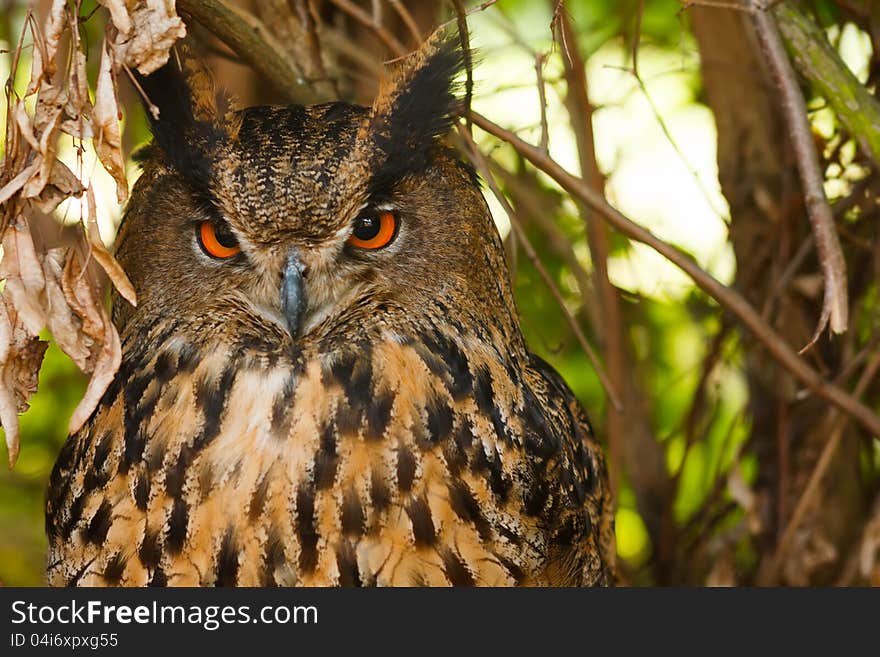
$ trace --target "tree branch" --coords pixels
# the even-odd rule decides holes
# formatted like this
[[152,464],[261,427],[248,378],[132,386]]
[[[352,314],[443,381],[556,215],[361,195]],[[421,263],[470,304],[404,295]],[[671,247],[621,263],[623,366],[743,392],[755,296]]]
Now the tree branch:
[[813,393],[830,402],[854,418],[876,438],[880,438],[880,417],[868,407],[839,387],[825,380],[799,357],[797,353],[767,324],[750,304],[736,291],[724,285],[704,270],[686,254],[628,218],[607,203],[601,195],[592,189],[581,179],[568,172],[537,147],[522,140],[516,134],[497,125],[476,112],[472,112],[473,123],[490,134],[505,141],[537,168],[552,178],[565,190],[588,205],[619,231],[630,238],[649,246],[685,272],[704,291],[735,316],[768,350],[777,361]]
[[822,29],[811,19],[787,3],[780,3],[773,11],[781,35],[796,67],[801,75],[809,81],[834,110],[844,127],[856,140],[865,154],[880,166],[880,103],[854,75],[829,43]]
[[833,215],[824,192],[824,177],[818,159],[804,99],[772,15],[767,11],[754,11],[752,17],[759,43],[772,77],[780,93],[782,106],[804,193],[806,208],[816,240],[817,250],[824,277],[824,296],[821,317],[813,337],[804,349],[814,344],[830,320],[831,330],[838,334],[846,331],[848,322],[848,296],[846,280],[846,265],[835,228]]
[[200,23],[233,50],[236,54],[290,101],[305,104],[316,102],[316,95],[298,70],[295,63],[290,61],[284,49],[260,20],[248,12],[224,0],[178,0],[177,5],[180,10]]

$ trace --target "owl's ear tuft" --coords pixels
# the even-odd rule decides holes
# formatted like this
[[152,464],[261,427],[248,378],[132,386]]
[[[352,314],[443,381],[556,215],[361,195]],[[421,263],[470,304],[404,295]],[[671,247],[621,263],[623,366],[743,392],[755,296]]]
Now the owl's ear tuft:
[[209,153],[215,152],[219,141],[224,139],[216,93],[210,73],[199,59],[182,50],[173,53],[166,64],[148,76],[143,76],[135,72],[155,144],[162,150],[168,163],[185,175],[197,177],[201,181],[209,176],[210,164]]
[[432,144],[450,130],[459,104],[457,78],[465,66],[465,57],[458,35],[444,36],[435,34],[416,52],[406,58],[393,75],[384,82],[372,106],[369,119],[360,136],[371,138],[382,159],[374,177],[374,186],[397,179],[408,172],[419,170],[428,164]]

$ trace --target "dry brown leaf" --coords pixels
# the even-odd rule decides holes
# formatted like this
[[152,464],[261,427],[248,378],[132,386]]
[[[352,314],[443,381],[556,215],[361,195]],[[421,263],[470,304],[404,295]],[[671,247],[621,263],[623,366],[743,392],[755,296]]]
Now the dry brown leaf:
[[142,0],[137,2],[129,17],[133,24],[131,32],[122,29],[115,45],[119,50],[120,58],[126,66],[137,69],[142,74],[149,75],[167,62],[171,48],[177,40],[186,34],[185,23],[176,15],[174,2],[170,0]]
[[44,213],[50,213],[65,199],[82,194],[84,190],[82,183],[61,160],[55,160],[47,183],[39,197],[30,200],[34,205]]
[[26,142],[35,150],[39,150],[39,143],[34,135],[30,117],[26,111],[24,100],[19,100],[15,102],[14,116],[16,124],[19,129],[19,133],[24,137]]
[[34,134],[39,136],[38,159],[40,166],[37,174],[25,184],[21,194],[25,198],[38,197],[48,182],[55,159],[59,131],[67,99],[67,94],[49,85],[44,85],[40,88],[33,122]]
[[37,391],[39,369],[48,343],[30,334],[13,307],[9,304],[5,292],[0,300],[0,370],[0,421],[3,425],[8,454],[9,468],[14,467],[19,451],[19,431],[18,414],[28,410],[28,400]]
[[79,430],[91,415],[113,378],[121,362],[121,345],[119,337],[108,313],[102,302],[100,291],[93,277],[86,267],[86,260],[77,247],[70,250],[62,277],[62,286],[68,303],[83,321],[83,331],[94,337],[95,343],[101,346],[94,355],[92,375],[83,398],[75,409],[69,424],[69,432],[73,433]]
[[19,318],[31,335],[37,335],[46,323],[46,316],[40,300],[45,285],[42,267],[36,253],[29,229],[22,217],[9,226],[2,237],[3,257],[0,261],[0,278],[6,280],[3,296],[15,307]]
[[92,188],[86,190],[88,209],[86,224],[86,234],[91,250],[91,254],[108,276],[116,289],[131,305],[136,306],[136,294],[134,288],[125,272],[116,260],[109,252],[101,239],[97,223],[97,213],[94,195]]
[[55,341],[64,352],[73,360],[80,370],[89,372],[94,363],[90,362],[95,344],[94,339],[83,330],[83,322],[73,311],[67,300],[62,284],[63,271],[67,249],[57,248],[47,252],[42,261],[45,281],[45,298],[47,314],[47,324]]
[[46,43],[41,30],[36,27],[36,22],[30,22],[33,44],[32,51],[31,76],[24,96],[29,96],[37,92],[50,75],[48,68],[54,66],[48,55],[46,47]]
[[43,32],[44,36],[47,60],[45,63],[45,69],[48,75],[54,74],[55,70],[54,60],[62,36],[67,24],[67,17],[66,12],[67,0],[53,0],[52,6],[44,24]]
[[124,202],[128,195],[128,187],[125,171],[119,123],[119,111],[113,72],[114,66],[112,50],[105,41],[103,47],[95,95],[95,102],[92,114],[92,126],[94,133],[94,145],[98,156],[104,167],[117,182],[117,199],[120,204]]
[[90,380],[83,398],[77,406],[70,420],[68,430],[72,434],[79,431],[94,411],[114,377],[121,363],[121,343],[117,332],[110,322],[109,314],[102,308],[102,312],[105,319],[105,338]]
[[37,172],[40,167],[41,163],[36,161],[20,171],[20,172],[0,189],[0,204],[4,204],[24,187],[28,180]]
[[[91,339],[93,343],[102,344],[104,340],[104,323],[99,309],[102,296],[97,284],[89,272],[83,269],[87,259],[79,250],[86,247],[74,247],[68,250],[67,258],[62,272],[61,283],[64,296],[70,308],[80,320],[82,332]],[[89,361],[81,369],[85,372],[91,372],[94,366],[94,361]]]
[[127,6],[125,0],[100,0],[100,3],[106,7],[110,13],[112,22],[119,32],[126,34],[130,32],[132,25]]
[[76,41],[72,50],[73,56],[69,74],[68,102],[65,112],[68,117],[72,117],[62,122],[62,130],[68,134],[80,139],[92,138],[93,134],[90,121],[84,118],[91,114],[91,103],[88,86],[86,54]]
[[134,288],[122,267],[115,258],[106,248],[101,242],[92,245],[92,256],[103,269],[121,296],[129,302],[132,306],[136,306],[136,294]]

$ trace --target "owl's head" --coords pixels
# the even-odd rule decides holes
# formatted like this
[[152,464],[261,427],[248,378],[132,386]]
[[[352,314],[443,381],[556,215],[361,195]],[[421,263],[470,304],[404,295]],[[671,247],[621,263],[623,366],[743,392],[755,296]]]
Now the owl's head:
[[175,332],[202,343],[231,342],[259,349],[332,347],[389,333],[404,337],[432,325],[450,324],[470,333],[498,333],[484,322],[496,323],[500,332],[516,331],[500,240],[474,175],[444,142],[457,106],[455,80],[462,68],[463,57],[455,39],[435,39],[397,66],[370,108],[337,102],[311,106],[258,107],[222,113],[203,76],[180,70],[176,59],[142,82],[146,95],[161,112],[152,122],[154,144],[142,155],[144,171],[135,188],[118,237],[117,256],[137,289],[139,304],[135,310],[116,298],[113,315],[124,334],[137,335],[158,322],[173,323]]

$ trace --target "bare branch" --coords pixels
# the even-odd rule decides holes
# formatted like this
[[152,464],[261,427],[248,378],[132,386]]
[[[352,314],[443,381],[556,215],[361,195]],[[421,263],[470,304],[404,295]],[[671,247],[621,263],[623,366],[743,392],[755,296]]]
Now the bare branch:
[[813,345],[828,324],[835,333],[846,332],[848,323],[848,294],[846,280],[846,265],[834,225],[833,215],[824,192],[824,181],[812,135],[804,99],[772,15],[766,11],[755,11],[752,16],[758,39],[769,69],[781,95],[782,110],[785,115],[804,193],[806,207],[816,241],[817,250],[823,271],[825,286],[822,313],[814,335],[804,350]]
[[252,14],[225,0],[177,0],[180,10],[195,19],[219,38],[234,51],[250,66],[292,102],[307,103],[316,102],[316,96],[294,64],[286,55],[285,49],[280,45],[262,22]]

